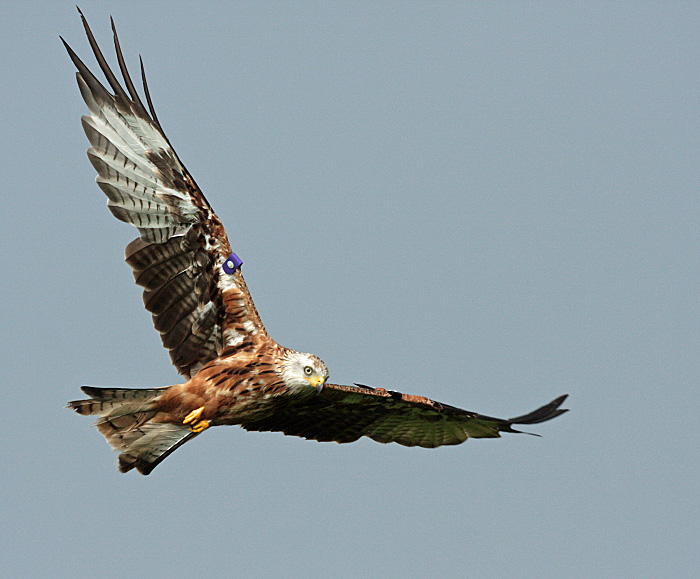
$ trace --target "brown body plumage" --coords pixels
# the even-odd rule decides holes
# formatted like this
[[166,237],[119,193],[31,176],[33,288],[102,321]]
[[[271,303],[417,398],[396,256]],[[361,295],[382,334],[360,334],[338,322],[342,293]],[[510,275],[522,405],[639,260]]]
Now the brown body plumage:
[[[225,352],[200,370],[197,375],[184,384],[175,385],[167,389],[158,400],[158,408],[161,420],[165,422],[173,422],[181,424],[189,413],[199,408],[203,408],[201,419],[208,420],[212,426],[243,424],[263,415],[269,405],[264,402],[272,397],[288,394],[289,389],[276,369],[283,357],[283,349],[274,342],[265,345],[259,350],[239,352],[228,356]],[[317,394],[311,388],[310,393]]]
[[97,428],[120,454],[119,467],[124,472],[134,468],[147,475],[170,453],[211,426],[236,424],[253,431],[277,431],[320,441],[351,442],[364,435],[376,441],[431,448],[464,442],[469,437],[494,438],[501,432],[516,432],[512,424],[535,424],[562,415],[564,396],[529,414],[511,419],[493,418],[435,402],[427,398],[363,386],[342,386],[327,383],[328,371],[321,359],[279,346],[265,330],[239,268],[231,269],[232,249],[221,222],[168,141],[154,111],[142,66],[141,73],[148,110],[141,100],[127,70],[114,27],[114,43],[124,88],[110,69],[81,13],[85,30],[95,57],[113,92],[109,93],[64,41],[76,69],[79,88],[91,114],[81,119],[89,142],[88,157],[98,173],[97,183],[107,196],[109,209],[117,218],[137,227],[141,236],[126,247],[126,260],[132,268],[136,282],[144,288],[144,303],[178,372],[188,381],[167,388],[133,389],[82,387],[89,398],[68,403],[80,414],[99,416]]

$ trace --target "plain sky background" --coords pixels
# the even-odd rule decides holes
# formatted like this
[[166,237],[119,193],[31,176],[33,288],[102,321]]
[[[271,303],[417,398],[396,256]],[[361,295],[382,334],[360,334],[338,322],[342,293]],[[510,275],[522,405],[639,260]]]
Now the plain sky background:
[[696,3],[271,3],[81,2],[85,14],[112,64],[110,13],[116,20],[127,62],[135,73],[142,53],[157,111],[170,139],[223,221],[267,329],[283,345],[318,354],[328,364],[334,383],[359,382],[423,395],[471,410],[504,417],[525,413],[565,392],[571,413],[532,429],[544,437],[512,436],[431,451],[365,441],[343,446],[233,428],[216,428],[174,453],[148,477],[118,474],[115,456],[87,419],[62,409],[82,385],[162,386],[180,381],[151,323],[122,252],[137,231],[111,218],[86,157],[80,115],[86,113],[60,33],[92,68],[95,64],[72,1],[4,3],[0,17],[2,249],[2,453],[0,565],[7,577],[437,577],[697,577],[700,573],[700,194],[700,5]]

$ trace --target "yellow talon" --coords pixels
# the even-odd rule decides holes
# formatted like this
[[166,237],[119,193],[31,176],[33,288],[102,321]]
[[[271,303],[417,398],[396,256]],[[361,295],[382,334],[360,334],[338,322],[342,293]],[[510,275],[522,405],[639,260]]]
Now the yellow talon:
[[202,414],[204,410],[204,406],[192,411],[187,415],[183,421],[183,425],[184,424],[192,423],[199,419]]
[[194,433],[199,433],[210,427],[210,424],[208,420],[202,420],[198,422],[197,423],[190,426],[190,431]]

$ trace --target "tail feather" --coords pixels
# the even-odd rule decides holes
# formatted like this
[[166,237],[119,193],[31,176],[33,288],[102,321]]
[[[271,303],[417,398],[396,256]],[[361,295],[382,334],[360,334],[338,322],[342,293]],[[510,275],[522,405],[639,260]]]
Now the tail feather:
[[190,431],[187,427],[170,423],[149,423],[142,427],[144,434],[119,456],[119,470],[123,473],[135,468],[143,475],[148,475],[163,460],[183,444],[199,434]]
[[69,407],[82,415],[97,415],[104,416],[111,415],[111,411],[118,410],[128,414],[133,407],[133,411],[144,410],[144,405],[149,402],[154,402],[167,387],[163,388],[138,389],[116,388],[103,388],[88,386],[84,386],[80,389],[91,398],[87,400],[78,400],[69,402]]
[[149,474],[159,463],[180,446],[198,434],[192,432],[184,425],[152,421],[158,412],[157,401],[166,388],[136,389],[114,388],[101,388],[84,386],[82,389],[91,399],[71,401],[68,406],[83,415],[96,415],[100,417],[96,423],[98,431],[103,434],[110,445],[121,452],[119,459],[119,468],[122,473],[135,468],[144,475]]
[[126,451],[132,445],[146,434],[153,424],[149,422],[155,415],[156,411],[150,411],[146,412],[138,412],[113,416],[101,417],[95,424],[99,432],[103,434],[112,447],[121,451]]

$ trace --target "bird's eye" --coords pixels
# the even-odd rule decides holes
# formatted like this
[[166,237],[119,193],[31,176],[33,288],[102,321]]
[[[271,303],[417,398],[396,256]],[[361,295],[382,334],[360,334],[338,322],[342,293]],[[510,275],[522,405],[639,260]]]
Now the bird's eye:
[[306,366],[304,369],[304,371],[305,375],[309,376],[312,375],[313,371],[313,370],[310,366]]

